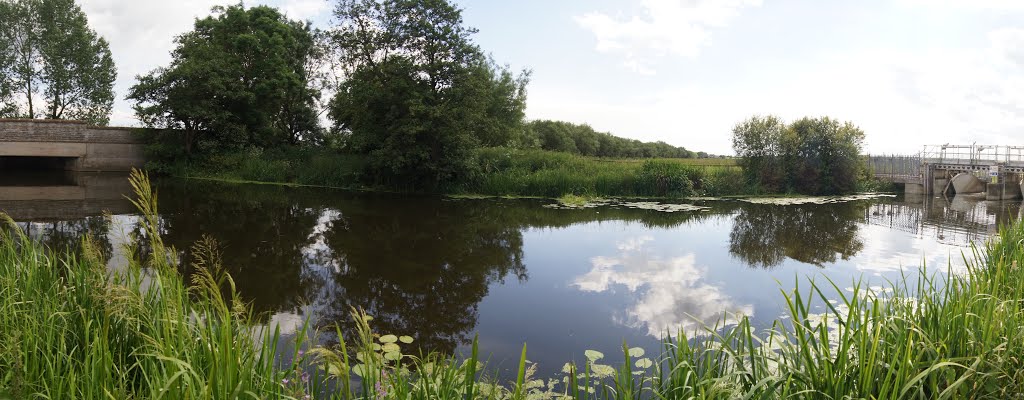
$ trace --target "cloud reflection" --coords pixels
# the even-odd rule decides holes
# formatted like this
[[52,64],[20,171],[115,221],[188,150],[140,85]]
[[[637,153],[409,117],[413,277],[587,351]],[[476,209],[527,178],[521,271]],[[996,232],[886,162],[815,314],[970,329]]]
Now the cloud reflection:
[[718,287],[701,282],[706,270],[696,265],[694,253],[668,259],[649,255],[644,249],[645,244],[654,240],[651,236],[642,236],[622,242],[618,246],[620,253],[617,257],[598,256],[591,259],[592,269],[574,281],[573,286],[587,292],[606,292],[617,286],[623,286],[637,297],[636,303],[625,311],[625,324],[639,328],[645,328],[651,336],[662,337],[666,332],[674,334],[681,329],[691,336],[704,334],[702,327],[735,325],[741,316],[753,316],[753,305],[738,305]]

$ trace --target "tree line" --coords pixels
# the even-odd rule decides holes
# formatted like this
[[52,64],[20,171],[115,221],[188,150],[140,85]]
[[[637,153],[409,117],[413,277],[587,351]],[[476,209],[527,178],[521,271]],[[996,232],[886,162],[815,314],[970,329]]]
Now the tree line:
[[655,142],[642,142],[638,140],[618,137],[606,132],[598,132],[588,125],[584,124],[575,124],[563,121],[541,120],[537,120],[528,122],[523,132],[523,138],[514,144],[522,148],[538,148],[546,150],[572,153],[584,155],[601,157],[658,158],[692,158],[696,157],[705,158],[710,156],[705,153],[696,153],[681,147],[676,147],[661,141]]
[[[322,146],[364,157],[370,179],[398,178],[417,187],[433,187],[459,178],[471,161],[473,149],[484,147],[533,148],[604,157],[692,157],[698,154],[662,142],[646,143],[597,132],[589,126],[557,121],[527,121],[524,113],[530,70],[515,71],[498,63],[473,40],[476,30],[463,23],[462,10],[448,0],[337,0],[333,8],[334,26],[323,28],[289,18],[274,7],[233,5],[212,8],[211,15],[195,20],[192,30],[176,37],[171,62],[140,76],[127,94],[138,119],[147,127],[169,131],[175,157],[193,157],[247,149],[297,145]],[[86,16],[72,0],[0,0],[0,117],[83,119],[100,125],[108,121],[113,99],[112,85],[116,74],[107,42],[88,27]]]

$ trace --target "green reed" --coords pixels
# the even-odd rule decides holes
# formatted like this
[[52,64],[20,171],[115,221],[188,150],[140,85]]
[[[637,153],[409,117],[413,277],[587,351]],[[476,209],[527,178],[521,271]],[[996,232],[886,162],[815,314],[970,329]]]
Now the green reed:
[[741,171],[735,164],[718,160],[714,163],[693,159],[654,159],[640,160],[606,159],[540,150],[521,150],[502,148],[478,149],[475,154],[475,168],[461,181],[456,183],[448,191],[489,195],[533,196],[555,198],[567,195],[598,197],[603,196],[630,197],[684,197],[689,196],[754,194],[744,183]]
[[4,225],[0,230],[0,398],[98,399],[103,398],[201,399],[281,397],[286,391],[279,381],[294,373],[294,368],[275,368],[277,334],[255,324],[246,306],[237,300],[231,278],[221,269],[219,256],[212,241],[206,238],[193,249],[199,255],[198,272],[192,284],[185,283],[177,269],[177,251],[164,245],[159,235],[156,198],[145,175],[137,173],[131,179],[139,197],[134,201],[143,214],[141,225],[147,249],[139,249],[139,241],[128,244],[124,254],[148,254],[131,258],[123,269],[108,269],[97,247],[86,237],[79,252],[54,253],[29,240],[7,216],[1,216]]
[[698,332],[679,332],[664,340],[662,349],[639,349],[623,344],[621,357],[609,363],[603,354],[588,349],[580,363],[566,363],[559,376],[539,377],[524,345],[514,378],[502,377],[482,360],[475,340],[469,355],[417,354],[414,338],[373,332],[373,317],[352,309],[355,334],[346,338],[338,328],[339,345],[318,348],[304,329],[292,336],[296,342],[289,363],[279,359],[280,331],[259,324],[247,306],[239,300],[231,278],[220,266],[223,262],[215,242],[207,237],[194,245],[196,275],[186,283],[178,271],[178,251],[162,244],[156,198],[144,173],[131,176],[141,217],[139,239],[128,243],[125,254],[133,255],[125,268],[106,268],[105,258],[87,237],[77,253],[49,251],[28,239],[7,216],[0,232],[0,398],[104,399],[141,398],[149,399],[318,398],[349,399],[843,399],[1020,398],[1024,390],[1024,263],[1024,223],[1001,229],[1000,235],[965,257],[967,269],[931,276],[922,268],[915,278],[871,289],[856,281],[848,291],[835,282],[800,279],[794,289],[781,293],[789,314],[765,329],[757,329],[746,317],[733,316],[734,325],[709,326]]

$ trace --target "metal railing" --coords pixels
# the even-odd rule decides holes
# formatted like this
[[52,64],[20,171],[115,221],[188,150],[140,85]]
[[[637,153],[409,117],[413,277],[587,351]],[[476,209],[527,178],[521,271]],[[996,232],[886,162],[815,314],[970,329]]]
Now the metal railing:
[[925,145],[919,156],[923,162],[935,164],[978,165],[1005,165],[1024,166],[1024,146],[980,145],[976,144],[968,145]]

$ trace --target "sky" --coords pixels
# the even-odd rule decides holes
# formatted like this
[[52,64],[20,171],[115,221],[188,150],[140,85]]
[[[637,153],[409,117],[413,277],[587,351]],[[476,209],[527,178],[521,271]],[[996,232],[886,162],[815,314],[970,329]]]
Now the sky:
[[[866,153],[915,153],[927,144],[1024,144],[1024,0],[870,0],[848,1],[781,0],[458,0],[466,24],[480,30],[474,40],[500,63],[531,71],[526,114],[529,119],[554,119],[589,124],[597,130],[646,141],[660,141],[714,154],[731,154],[731,128],[752,115],[778,115],[788,122],[803,117],[827,116],[856,124],[866,133]],[[174,37],[192,28],[194,18],[208,16],[211,6],[229,4],[214,0],[79,0],[93,28],[109,41],[118,70],[112,125],[137,126],[130,104],[122,98],[137,76],[169,63]],[[323,28],[330,27],[333,3],[326,0],[257,0],[245,5],[267,4],[281,8],[290,18],[308,20]]]

